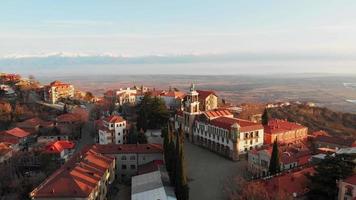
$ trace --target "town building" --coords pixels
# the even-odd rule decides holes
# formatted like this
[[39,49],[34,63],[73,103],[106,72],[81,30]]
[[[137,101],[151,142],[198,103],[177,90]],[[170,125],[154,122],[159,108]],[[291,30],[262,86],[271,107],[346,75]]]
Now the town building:
[[34,135],[35,135],[39,132],[40,128],[48,128],[53,127],[54,123],[49,121],[45,121],[39,118],[35,117],[36,118],[33,118],[26,120],[22,122],[19,122],[15,125],[18,127]]
[[131,199],[134,200],[145,200],[150,199],[169,200],[173,200],[177,199],[175,195],[174,188],[170,186],[170,180],[167,172],[161,167],[160,169],[155,171],[135,176],[132,177],[131,192]]
[[293,199],[306,199],[306,196],[309,190],[308,189],[308,184],[309,180],[307,176],[315,173],[315,171],[313,167],[310,167],[306,168],[294,170],[288,173],[283,173],[279,175],[273,177],[269,179],[262,180],[266,189],[272,197],[273,196],[277,196],[282,194],[293,197]]
[[215,93],[214,91],[198,90],[197,90],[199,102],[200,102],[199,106],[201,111],[206,111],[213,110],[217,108],[218,108],[218,97]]
[[202,113],[200,110],[200,103],[198,97],[198,93],[195,89],[195,88],[194,84],[192,84],[189,91],[186,95],[183,107],[183,111],[178,113],[177,118],[177,124],[176,129],[178,128],[182,128],[187,137],[190,141],[193,141],[193,128],[194,122],[197,116],[198,116]]
[[124,104],[135,104],[136,102],[136,96],[138,92],[139,91],[135,88],[129,88],[129,87],[124,89],[122,88],[121,88],[117,90],[110,90],[104,93],[104,98],[106,101],[111,103],[117,106],[120,106]]
[[[266,148],[256,149],[248,152],[248,171],[254,176],[268,176],[269,167],[272,151],[272,147],[270,146]],[[309,164],[311,157],[311,152],[307,149],[289,148],[285,150],[281,149],[279,153],[280,163],[280,170],[283,171],[289,170]]]
[[112,184],[115,178],[115,158],[107,155],[102,155],[94,149],[89,146],[74,155],[59,169],[52,174],[30,193],[30,198],[34,200],[88,200],[103,200],[107,199],[107,194],[110,184]]
[[[250,150],[263,146],[263,139],[264,135],[263,126],[260,124],[245,120],[234,118],[228,115],[230,113],[225,113],[229,116],[222,116],[215,118],[205,118],[206,113],[195,121],[193,136],[196,144],[200,145],[220,154],[229,158],[233,160],[238,160],[241,154],[246,154]],[[217,113],[218,116],[218,111],[216,112],[206,112],[209,113]],[[208,116],[214,116],[213,114],[207,115]]]
[[116,174],[119,180],[129,180],[133,176],[138,174],[139,165],[140,166],[151,162],[157,160],[163,161],[163,149],[162,145],[158,144],[109,144],[105,145],[97,144],[92,147],[98,152],[102,154],[112,156],[116,158]]
[[0,75],[0,79],[1,83],[16,83],[21,80],[21,76],[18,74],[11,74],[1,73]]
[[14,150],[15,149],[11,148],[11,144],[3,142],[0,142],[0,164],[5,162],[11,158],[13,154]]
[[75,94],[74,86],[70,84],[65,83],[58,81],[54,81],[44,87],[44,100],[53,104],[57,103],[62,97],[64,99],[69,98],[73,98]]
[[264,135],[265,133],[264,142],[266,144],[272,144],[277,139],[278,143],[285,144],[292,144],[304,141],[307,139],[308,135],[308,128],[297,123],[289,122],[286,120],[274,119],[270,119],[272,120],[269,120],[268,124],[264,126]]
[[44,153],[46,153],[52,155],[52,159],[55,160],[57,160],[63,162],[67,161],[73,154],[75,150],[75,143],[67,140],[62,140],[64,141],[57,141],[51,142],[46,145],[44,149]]
[[122,144],[126,143],[128,132],[129,132],[126,120],[124,119],[120,116],[116,115],[112,115],[103,119],[99,126],[98,131],[98,136],[99,144]]
[[185,97],[185,93],[184,93],[180,91],[167,91],[169,92],[165,92],[159,96],[163,99],[167,108],[171,110],[181,110],[182,105],[184,97]]
[[27,143],[27,142],[30,137],[30,133],[21,129],[16,127],[12,129],[0,132],[0,142],[4,142],[13,144],[15,149],[20,149],[24,148]]
[[338,200],[354,200],[356,197],[356,176],[355,174],[343,180],[340,180],[338,183],[339,190],[338,195]]

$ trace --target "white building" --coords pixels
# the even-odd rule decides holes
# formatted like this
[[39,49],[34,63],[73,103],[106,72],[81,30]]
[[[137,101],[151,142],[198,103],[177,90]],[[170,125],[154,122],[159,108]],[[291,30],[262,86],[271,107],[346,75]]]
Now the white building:
[[133,200],[175,200],[177,199],[175,195],[174,188],[170,186],[169,185],[169,178],[167,172],[163,172],[162,170],[159,170],[152,172],[132,177],[132,181],[131,198]]
[[215,118],[211,120],[208,119],[203,116],[201,116],[195,121],[193,134],[194,142],[211,150],[229,158],[233,160],[238,160],[240,154],[246,154],[250,150],[255,149],[263,145],[264,137],[264,130],[262,125],[257,123],[241,119],[223,116]]
[[160,144],[114,144],[102,145],[96,144],[93,148],[102,154],[111,156],[115,157],[116,163],[116,170],[117,170],[116,174],[120,180],[127,180],[133,176],[138,174],[138,167],[145,164],[149,163],[153,161],[163,161],[163,146]]
[[128,132],[127,127],[127,122],[120,116],[116,115],[112,115],[104,119],[102,124],[99,128],[98,132],[99,138],[99,143],[102,144],[124,144],[124,141]]

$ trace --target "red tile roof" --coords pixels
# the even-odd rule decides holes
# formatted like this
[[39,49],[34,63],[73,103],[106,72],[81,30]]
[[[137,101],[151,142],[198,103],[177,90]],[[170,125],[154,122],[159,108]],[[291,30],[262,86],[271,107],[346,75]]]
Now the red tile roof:
[[205,100],[209,95],[213,95],[217,96],[214,91],[209,91],[201,90],[197,90],[198,94],[198,98],[201,99]]
[[343,182],[350,183],[348,184],[356,185],[356,174],[353,175],[343,180]]
[[56,81],[51,82],[49,86],[54,87],[60,87],[58,86],[63,87],[68,87],[72,85],[70,84],[64,83],[60,81],[56,80]]
[[225,109],[214,109],[216,110],[206,111],[203,113],[207,118],[212,119],[210,118],[215,118],[225,116],[230,116],[232,117],[233,115],[229,110]]
[[8,137],[10,136],[18,138],[24,138],[30,135],[31,134],[27,132],[22,129],[18,128],[13,128],[13,129],[5,131],[4,131],[0,133],[1,135],[0,137]]
[[57,117],[57,121],[60,122],[77,122],[81,120],[81,116],[75,113],[65,113],[67,114],[63,114]]
[[72,156],[70,160],[65,163],[62,167],[55,172],[49,177],[40,185],[31,192],[30,196],[36,198],[87,198],[98,185],[98,183],[101,179],[105,172],[114,163],[114,158],[109,156],[105,156],[97,152],[89,147],[85,147],[82,151]]
[[248,131],[252,131],[256,130],[263,129],[263,126],[260,124],[256,123],[246,120],[234,118],[226,117],[218,117],[218,118],[211,120],[210,123],[211,124],[218,127],[225,129],[230,130],[232,125],[236,123],[240,126],[240,131],[244,132]]
[[176,98],[183,99],[185,97],[185,93],[178,91],[169,91],[169,92],[161,94],[161,96],[173,97]]
[[73,149],[75,147],[75,143],[71,142],[72,141],[68,141],[64,140],[66,141],[55,141],[50,143],[46,145],[45,150],[46,153],[61,153],[63,150],[68,149]]
[[302,129],[307,128],[299,124],[291,122],[289,122],[285,120],[275,119],[271,119],[268,123],[268,125],[265,125],[264,128],[264,133],[269,134],[273,134],[284,133],[288,131]]
[[163,146],[160,144],[109,144],[105,145],[95,144],[93,148],[94,149],[100,153],[105,154],[112,154],[131,153],[139,153],[143,154],[156,153],[163,153]]
[[48,126],[52,126],[53,124],[53,122],[47,122],[42,120],[42,119],[36,117],[34,118],[33,118],[26,120],[22,122],[17,123],[17,126],[22,127],[30,127],[43,126],[47,127]]
[[105,118],[104,121],[108,122],[109,123],[119,123],[125,121],[121,116],[116,115],[112,115],[110,116]]
[[289,173],[274,177],[268,180],[264,181],[266,189],[272,193],[276,194],[281,191],[283,191],[292,196],[294,192],[298,197],[302,196],[308,192],[307,186],[308,182],[308,178],[307,178],[306,174],[313,174],[315,171],[313,167],[309,167],[311,168],[306,168],[301,170]]

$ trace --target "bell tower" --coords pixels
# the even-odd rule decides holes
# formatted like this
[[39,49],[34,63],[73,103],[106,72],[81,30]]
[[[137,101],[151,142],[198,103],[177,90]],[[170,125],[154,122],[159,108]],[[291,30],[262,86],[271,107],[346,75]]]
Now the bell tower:
[[187,94],[186,99],[183,110],[183,129],[190,141],[193,141],[193,126],[194,120],[196,116],[201,114],[199,107],[199,104],[198,93],[195,89],[195,85],[192,83],[189,91]]

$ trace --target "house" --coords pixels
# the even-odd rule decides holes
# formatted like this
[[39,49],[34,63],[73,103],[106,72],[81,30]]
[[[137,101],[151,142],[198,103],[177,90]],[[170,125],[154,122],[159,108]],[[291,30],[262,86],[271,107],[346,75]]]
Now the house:
[[129,130],[127,128],[127,123],[125,119],[118,115],[111,115],[111,116],[104,118],[101,123],[98,123],[99,127],[98,128],[98,134],[99,144],[124,144],[127,139],[127,135]]
[[65,140],[69,140],[73,138],[73,134],[71,130],[64,127],[58,128],[60,127],[54,126],[56,127],[52,127],[41,129],[38,137],[37,138],[37,142],[40,143],[44,143],[46,144],[50,142],[57,141]]
[[18,74],[11,74],[1,73],[0,75],[0,79],[2,83],[15,83],[21,80],[21,76]]
[[2,142],[0,142],[0,164],[8,160],[12,157],[14,151],[15,150],[11,148],[11,144]]
[[281,175],[275,176],[269,179],[263,180],[264,185],[266,189],[272,196],[275,195],[282,193],[286,194],[296,199],[303,199],[306,195],[309,190],[308,189],[308,180],[307,175],[312,175],[315,171],[313,167],[308,167],[310,168],[306,168],[299,170],[293,171],[289,173],[282,173]]
[[116,165],[117,175],[120,180],[127,180],[133,176],[138,174],[138,170],[139,166],[144,165],[153,161],[158,160],[163,160],[163,146],[160,144],[109,144],[105,145],[97,144],[93,148],[98,152],[102,154],[112,156],[116,158]]
[[120,106],[124,104],[135,104],[136,102],[136,95],[138,94],[138,90],[135,88],[129,88],[130,87],[123,89],[124,88],[120,88],[119,90],[109,90],[104,93],[104,99],[108,102],[113,104],[117,106]]
[[203,111],[207,111],[212,110],[218,108],[218,97],[215,93],[214,91],[198,90],[197,91],[200,104],[200,110]]
[[168,174],[163,168],[159,168],[161,169],[155,171],[135,176],[132,177],[131,192],[131,199],[134,200],[159,199],[160,200],[173,200],[177,199],[175,195],[174,188],[170,186],[170,182]]
[[21,129],[16,127],[12,129],[0,132],[0,142],[6,142],[11,140],[12,142],[9,143],[15,144],[15,143],[19,144],[19,148],[21,148],[25,146],[29,138],[30,134],[30,133]]
[[356,147],[356,143],[354,139],[352,138],[343,138],[334,136],[322,135],[317,135],[313,140],[314,143],[317,148],[323,148],[338,149],[352,147]]
[[36,135],[38,132],[40,128],[46,128],[53,127],[54,123],[53,122],[45,121],[37,117],[33,118],[26,120],[22,122],[19,122],[15,125],[18,127],[32,134],[32,135]]
[[62,140],[60,141],[55,141],[48,143],[45,147],[43,152],[48,154],[52,155],[54,160],[60,160],[67,161],[70,156],[74,153],[75,149],[75,143],[67,140]]
[[238,160],[241,154],[246,154],[250,150],[263,146],[263,136],[264,138],[263,125],[249,121],[225,116],[220,116],[222,117],[213,118],[210,120],[205,120],[199,117],[195,122],[193,134],[194,136],[194,142],[199,145],[209,149],[233,160]]
[[308,134],[308,128],[297,123],[289,122],[286,120],[274,119],[270,119],[272,120],[269,120],[268,124],[264,126],[264,134],[265,132],[264,143],[267,144],[272,144],[277,139],[278,143],[285,144],[292,144],[307,140]]
[[69,98],[73,98],[75,94],[74,87],[73,85],[65,83],[59,81],[55,81],[53,82],[52,82],[48,85],[44,86],[44,100],[50,103],[54,104],[58,102],[62,97],[64,99]]
[[103,200],[107,199],[106,194],[107,196],[108,189],[115,179],[115,158],[106,155],[102,155],[90,146],[88,146],[74,155],[59,169],[52,174],[30,193],[30,198],[34,200],[57,200],[61,199],[72,200]]
[[338,200],[354,200],[356,197],[356,174],[353,175],[343,180],[340,180],[338,183],[339,190],[338,195]]
[[164,101],[167,108],[171,110],[180,110],[183,102],[184,96],[185,98],[185,93],[184,93],[180,91],[169,91],[160,95],[160,96],[163,100]]
[[[291,148],[285,149],[281,148],[279,153],[280,163],[280,170],[283,171],[289,170],[309,164],[311,157],[311,152],[307,149]],[[252,175],[257,176],[268,176],[269,167],[272,151],[272,147],[270,146],[265,148],[257,149],[253,150],[248,153],[248,170]]]

